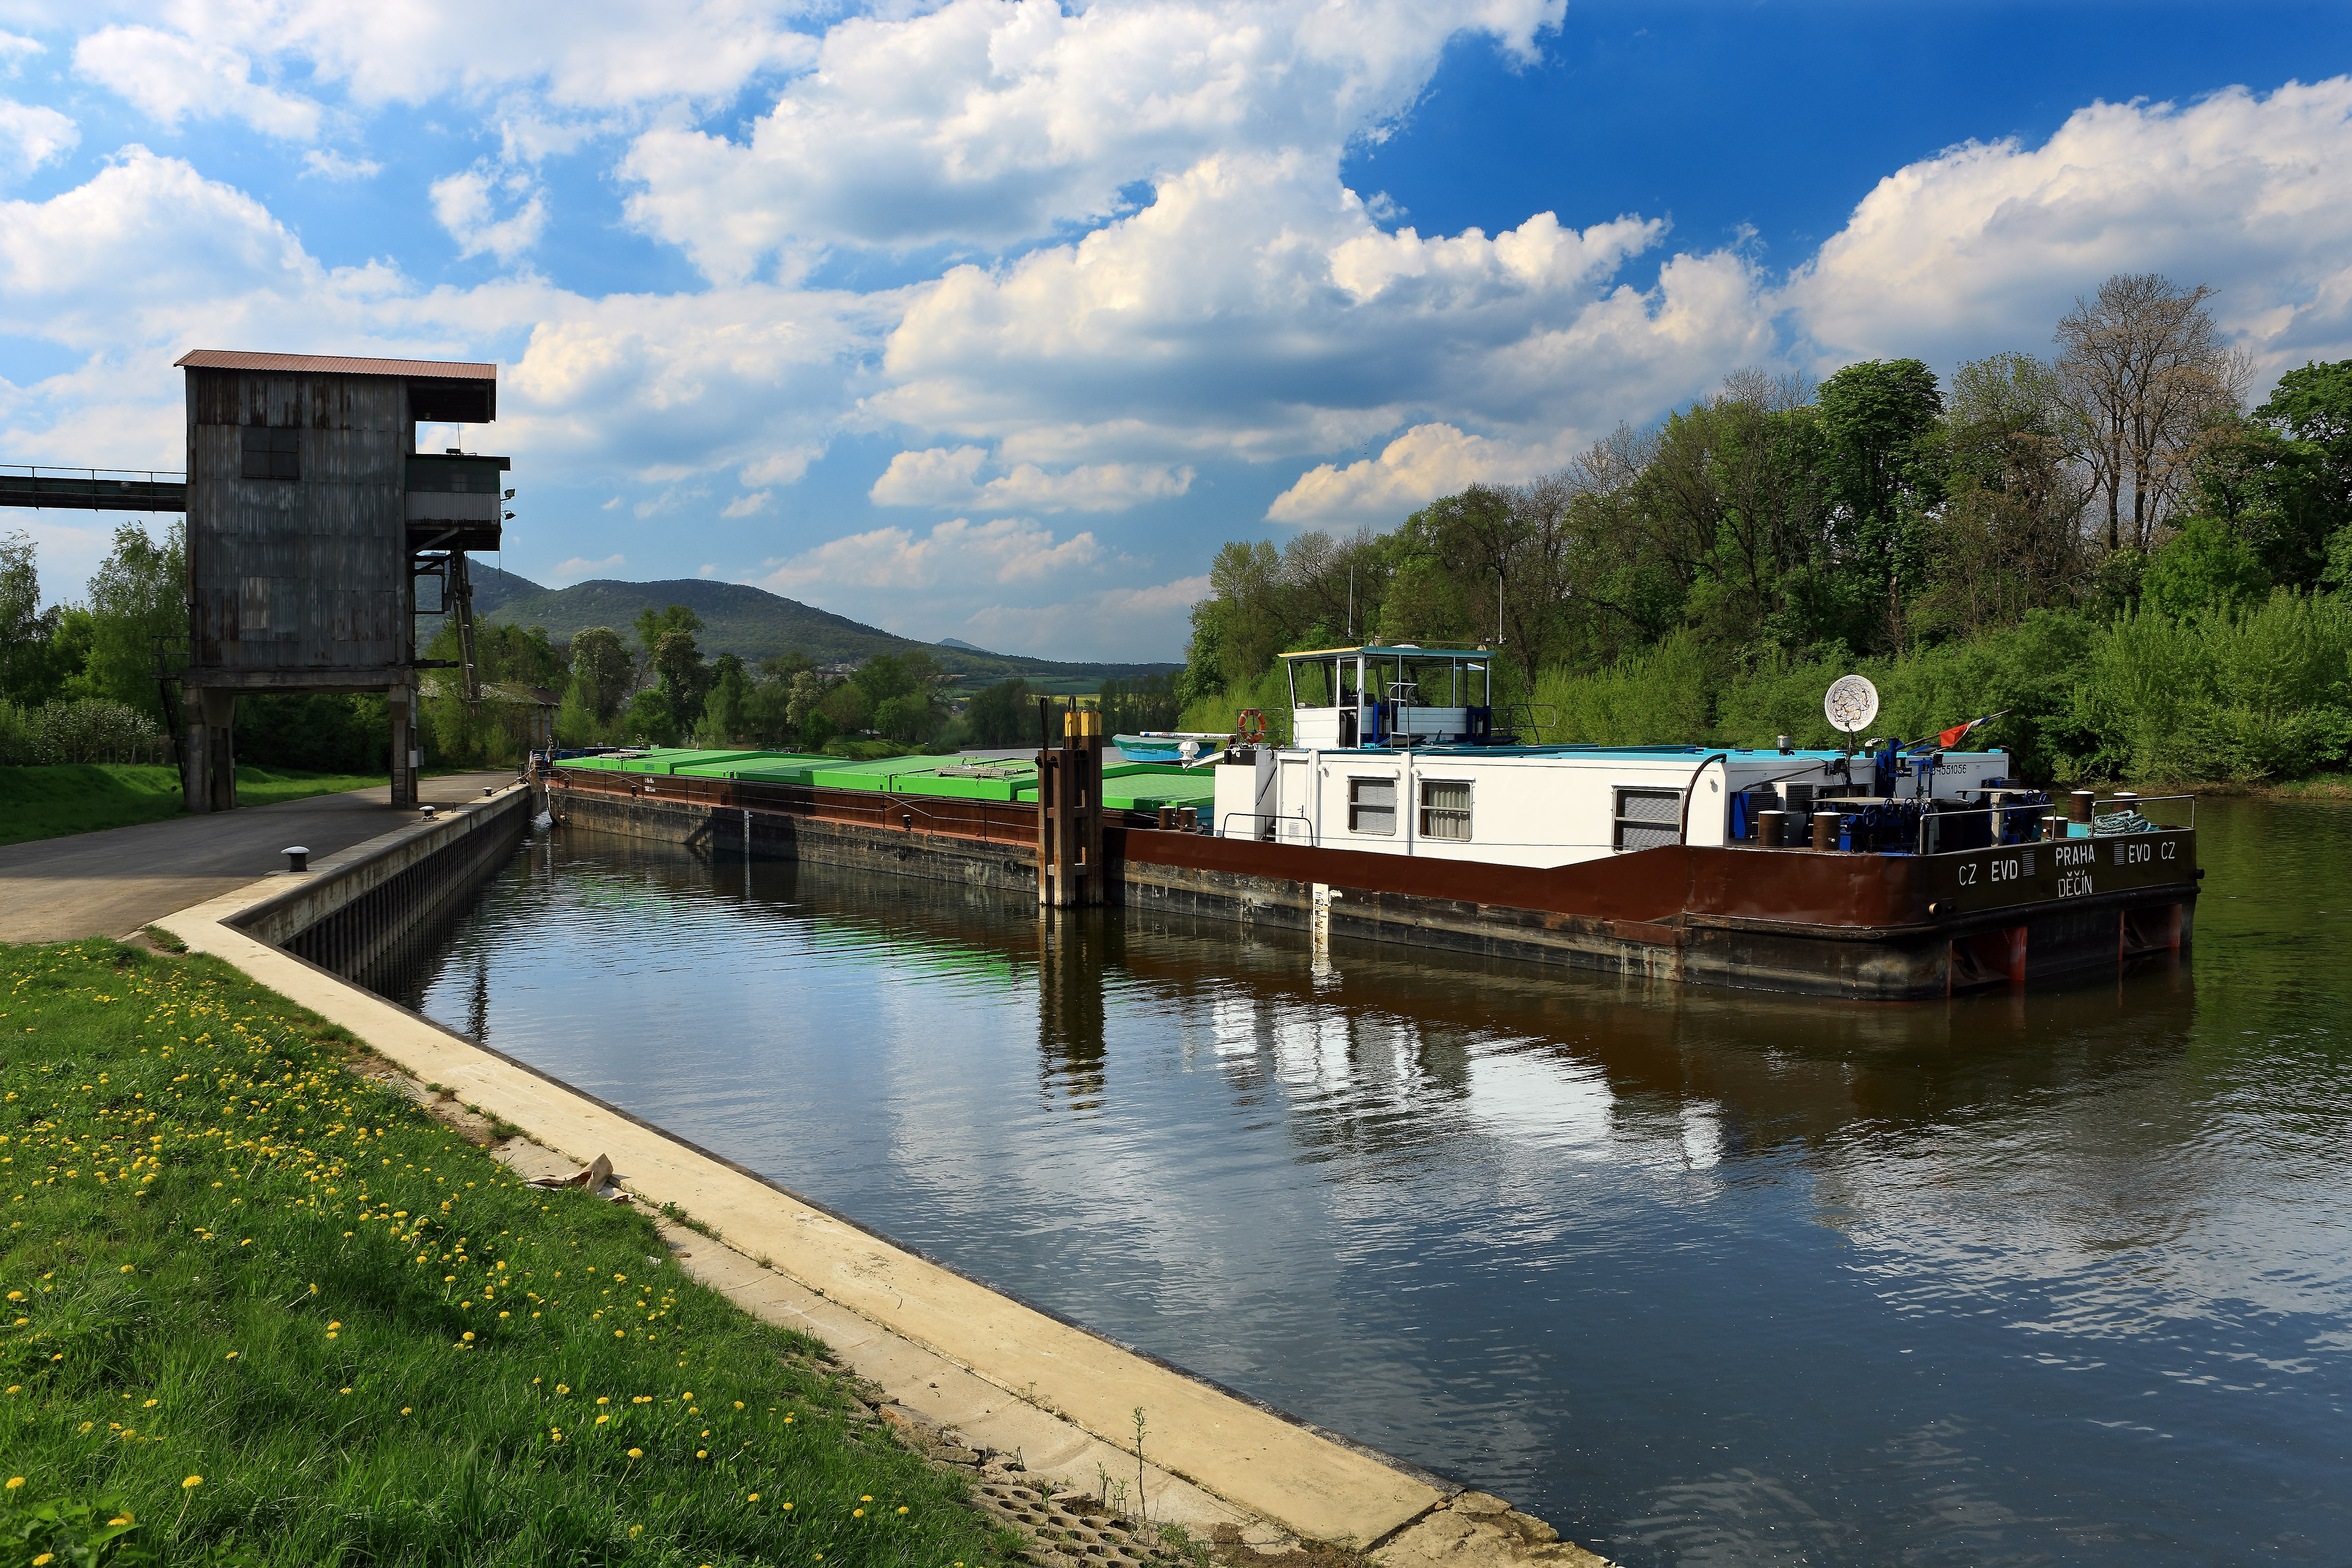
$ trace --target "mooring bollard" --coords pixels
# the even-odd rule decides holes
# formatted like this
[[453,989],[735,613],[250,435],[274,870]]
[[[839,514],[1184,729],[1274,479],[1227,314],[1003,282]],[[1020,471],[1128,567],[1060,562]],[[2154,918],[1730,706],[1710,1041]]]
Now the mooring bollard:
[[1811,820],[1811,848],[1818,852],[1832,852],[1837,849],[1839,813],[1823,810],[1813,813]]
[[1757,813],[1758,831],[1757,842],[1759,848],[1785,848],[1787,832],[1786,827],[1787,814],[1779,810],[1768,809]]
[[282,851],[288,860],[287,870],[290,873],[307,873],[307,858],[310,852],[306,846],[290,846]]

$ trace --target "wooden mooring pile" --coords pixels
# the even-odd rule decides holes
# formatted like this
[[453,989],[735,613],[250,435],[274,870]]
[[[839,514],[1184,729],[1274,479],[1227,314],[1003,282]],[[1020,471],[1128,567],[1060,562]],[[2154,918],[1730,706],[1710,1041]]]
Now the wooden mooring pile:
[[1101,796],[1103,737],[1100,712],[1074,706],[1061,710],[1059,745],[1055,745],[1052,700],[1040,698],[1041,747],[1038,756],[1038,900],[1045,907],[1071,907],[1104,904],[1106,882]]

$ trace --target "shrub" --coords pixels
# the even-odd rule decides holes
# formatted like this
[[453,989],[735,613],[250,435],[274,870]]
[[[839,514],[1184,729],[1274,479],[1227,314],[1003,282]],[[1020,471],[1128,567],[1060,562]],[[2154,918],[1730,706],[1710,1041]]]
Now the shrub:
[[104,698],[83,698],[25,709],[0,702],[0,762],[22,765],[125,761],[156,750],[163,737],[153,718],[121,703]]

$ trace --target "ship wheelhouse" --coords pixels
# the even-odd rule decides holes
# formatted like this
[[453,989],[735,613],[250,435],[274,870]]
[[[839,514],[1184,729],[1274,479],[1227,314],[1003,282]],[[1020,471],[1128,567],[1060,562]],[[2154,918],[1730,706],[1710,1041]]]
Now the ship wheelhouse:
[[1490,650],[1484,648],[1428,648],[1400,643],[1284,653],[1292,716],[1291,745],[1318,750],[1402,748],[1418,746],[1507,744],[1516,737],[1496,734]]

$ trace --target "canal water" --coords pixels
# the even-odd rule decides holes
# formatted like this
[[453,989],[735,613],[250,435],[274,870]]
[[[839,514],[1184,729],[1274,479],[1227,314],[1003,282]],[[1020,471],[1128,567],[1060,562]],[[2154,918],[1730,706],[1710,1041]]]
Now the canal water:
[[1000,1287],[1319,1423],[1507,1497],[1622,1563],[2346,1563],[2352,1542],[2352,808],[2219,800],[2200,810],[2205,883],[2192,960],[2053,991],[1905,1007],[1832,1004],[1454,961],[1344,942],[1320,968],[1299,938],[1111,912],[1041,928],[1033,906],[939,884],[777,863],[746,864],[566,829],[535,837],[458,925],[382,988],[430,1015]]

